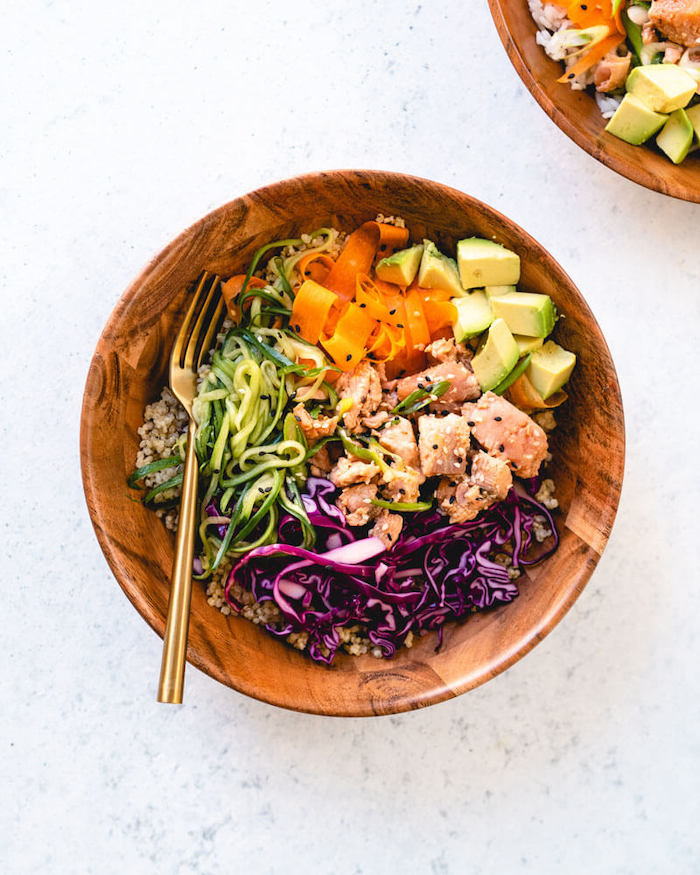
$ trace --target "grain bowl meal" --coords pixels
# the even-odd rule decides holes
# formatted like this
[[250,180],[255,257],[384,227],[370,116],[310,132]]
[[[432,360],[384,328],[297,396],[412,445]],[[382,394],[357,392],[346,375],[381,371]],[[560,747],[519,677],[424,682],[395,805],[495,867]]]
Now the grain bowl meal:
[[[552,338],[559,315],[549,295],[519,289],[520,257],[492,239],[465,238],[448,255],[427,239],[412,240],[401,218],[380,216],[349,232],[323,227],[301,237],[270,242],[257,251],[246,272],[220,282],[230,315],[200,376],[193,409],[200,476],[200,510],[194,576],[204,584],[211,607],[245,617],[320,662],[331,663],[338,651],[388,657],[432,629],[440,646],[443,624],[514,600],[522,570],[554,553],[558,543],[554,482],[546,476],[549,433],[557,426],[553,410],[567,400],[565,389],[577,359]],[[166,387],[159,400],[147,405],[132,485],[144,488],[143,500],[175,530],[188,418]]]
[[528,0],[530,10],[539,30],[536,39],[550,57],[562,63],[565,71],[558,81],[578,90],[591,89],[606,123],[608,132],[633,145],[641,145],[655,138],[656,146],[676,165],[700,147],[700,0],[601,0],[597,2]]

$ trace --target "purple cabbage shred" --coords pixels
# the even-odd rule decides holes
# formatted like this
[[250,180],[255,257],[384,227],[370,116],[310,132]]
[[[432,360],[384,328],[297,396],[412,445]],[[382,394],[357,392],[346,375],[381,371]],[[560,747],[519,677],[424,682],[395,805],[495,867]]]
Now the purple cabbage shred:
[[[234,581],[251,592],[258,603],[273,599],[282,614],[283,624],[265,627],[276,636],[307,632],[307,651],[315,661],[331,664],[341,644],[340,628],[362,623],[373,646],[379,647],[384,657],[392,657],[411,631],[416,634],[437,629],[441,644],[443,624],[514,600],[519,592],[506,567],[490,558],[495,554],[508,554],[514,568],[521,569],[544,560],[556,550],[559,538],[550,511],[533,498],[540,483],[536,478],[510,490],[506,499],[481,512],[475,520],[456,525],[436,511],[405,514],[402,534],[389,552],[375,538],[367,538],[365,530],[348,526],[342,513],[334,504],[335,488],[329,481],[309,477],[303,502],[318,539],[314,551],[301,548],[302,530],[297,520],[287,515],[279,522],[279,543],[257,548],[245,555],[232,570],[225,590],[227,600],[236,612],[242,608],[231,593]],[[545,518],[553,534],[550,545],[540,547],[532,531],[537,516]]]

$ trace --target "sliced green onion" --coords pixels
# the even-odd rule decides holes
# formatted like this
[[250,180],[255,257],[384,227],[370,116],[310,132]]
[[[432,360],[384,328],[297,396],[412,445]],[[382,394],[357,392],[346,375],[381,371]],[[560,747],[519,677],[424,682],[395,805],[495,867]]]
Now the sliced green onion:
[[136,485],[138,481],[143,479],[151,474],[164,469],[177,466],[183,463],[184,460],[178,456],[174,456],[156,460],[147,464],[136,470],[130,475],[127,481],[130,488],[138,488]]
[[372,498],[370,503],[376,506],[398,512],[420,512],[432,509],[432,502],[420,502],[406,503],[387,501],[380,499]]
[[405,415],[409,415],[416,412],[436,400],[447,392],[451,385],[451,381],[443,380],[433,385],[429,388],[417,389],[410,393],[405,399],[395,406],[391,412],[394,414],[401,412]]

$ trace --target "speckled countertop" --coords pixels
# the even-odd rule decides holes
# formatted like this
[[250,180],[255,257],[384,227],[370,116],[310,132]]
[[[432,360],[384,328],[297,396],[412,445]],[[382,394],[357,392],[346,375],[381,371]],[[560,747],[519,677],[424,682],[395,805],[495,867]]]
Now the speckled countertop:
[[[4,873],[499,873],[700,873],[700,675],[697,439],[700,207],[648,192],[599,165],[562,135],[527,94],[505,56],[484,2],[315,4],[307,2],[102,3],[10,1],[4,8],[0,70],[4,93],[0,143],[0,203],[2,211],[2,366],[0,405],[4,606],[0,676],[0,870]],[[121,292],[149,258],[189,223],[222,202],[277,178],[330,167],[384,167],[430,177],[469,192],[508,214],[548,247],[582,289],[603,328],[619,370],[627,416],[628,450],[626,480],[618,520],[600,567],[570,614],[533,653],[483,688],[422,712],[375,720],[324,719],[290,713],[247,699],[189,669],[186,707],[174,710],[153,701],[161,644],[126,600],[107,568],[89,523],[80,485],[78,446],[79,409],[87,366],[101,328]]]

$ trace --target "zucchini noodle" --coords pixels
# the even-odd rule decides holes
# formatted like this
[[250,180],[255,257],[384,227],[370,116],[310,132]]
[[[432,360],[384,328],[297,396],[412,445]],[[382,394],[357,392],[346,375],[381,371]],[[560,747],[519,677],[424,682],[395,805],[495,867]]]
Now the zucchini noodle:
[[[255,548],[276,542],[278,523],[287,514],[299,520],[305,548],[313,547],[316,539],[302,502],[300,488],[306,480],[310,448],[291,410],[298,403],[312,399],[330,414],[337,403],[337,394],[324,379],[327,370],[336,370],[320,348],[303,341],[288,328],[295,288],[303,280],[296,265],[308,253],[333,252],[338,232],[323,227],[310,236],[318,245],[302,247],[302,239],[286,239],[261,247],[254,255],[236,304],[241,314],[240,323],[231,327],[212,355],[210,366],[201,376],[192,411],[197,425],[195,444],[200,472],[199,557],[202,569],[199,579],[207,579],[227,557],[236,558]],[[264,271],[268,282],[263,289],[250,287],[250,278],[258,271],[262,256],[276,248],[284,251],[270,258]],[[175,485],[177,474],[166,485]]]

